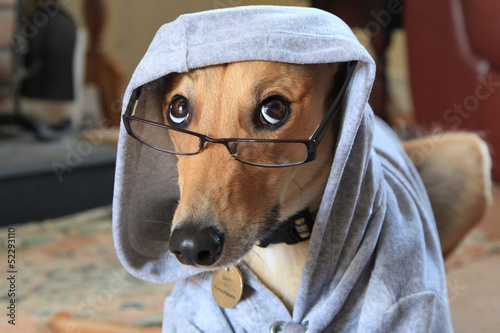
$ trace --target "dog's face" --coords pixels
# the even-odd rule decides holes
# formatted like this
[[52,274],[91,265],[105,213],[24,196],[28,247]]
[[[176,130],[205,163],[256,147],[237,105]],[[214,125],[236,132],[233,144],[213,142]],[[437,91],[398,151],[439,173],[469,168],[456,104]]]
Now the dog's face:
[[[236,263],[244,257],[256,242],[268,236],[278,225],[279,221],[306,207],[321,196],[333,155],[333,130],[329,130],[319,147],[316,160],[296,167],[270,168],[248,165],[235,160],[224,145],[208,143],[198,155],[178,157],[178,168],[181,196],[173,221],[170,249],[183,264],[207,267],[211,269]],[[167,125],[179,127],[215,138],[296,139],[308,139],[321,121],[334,96],[330,96],[337,64],[295,65],[275,62],[249,61],[212,66],[194,70],[183,74],[173,74],[168,77],[163,100],[164,121]],[[171,138],[175,146],[187,145],[180,136],[172,134]],[[273,154],[271,150],[261,149],[255,154]]]

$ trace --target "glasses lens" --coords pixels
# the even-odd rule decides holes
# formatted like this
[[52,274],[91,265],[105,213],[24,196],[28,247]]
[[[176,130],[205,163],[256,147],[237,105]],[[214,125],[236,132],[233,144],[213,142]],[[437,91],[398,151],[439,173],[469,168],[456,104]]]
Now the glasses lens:
[[308,151],[307,147],[304,143],[286,142],[230,142],[230,147],[235,158],[241,161],[264,166],[287,166],[300,164],[306,161],[308,156]]
[[131,118],[129,118],[130,127],[135,136],[144,143],[162,151],[175,154],[197,154],[200,150],[200,138],[190,134],[166,128],[153,124],[144,122]]

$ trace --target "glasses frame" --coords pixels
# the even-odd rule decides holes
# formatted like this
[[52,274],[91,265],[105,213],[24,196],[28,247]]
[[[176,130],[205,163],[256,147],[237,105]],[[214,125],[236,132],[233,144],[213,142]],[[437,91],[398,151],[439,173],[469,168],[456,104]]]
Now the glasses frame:
[[[225,145],[231,155],[237,160],[242,163],[254,166],[277,168],[275,167],[287,167],[300,165],[315,160],[316,156],[316,150],[327,131],[330,125],[336,117],[345,97],[347,89],[358,61],[351,61],[347,63],[347,71],[346,78],[338,94],[323,119],[309,139],[257,139],[227,138],[215,139],[199,133],[194,132],[184,129],[178,128],[136,117],[135,112],[138,104],[142,86],[133,90],[125,112],[122,117],[124,125],[129,135],[145,145],[162,152],[171,154],[184,156],[195,155],[203,151],[207,143],[221,144]],[[234,152],[229,144],[233,142],[258,142],[267,143],[267,142],[304,144],[307,149],[307,158],[303,161],[294,163],[279,165],[267,165],[250,162],[238,159],[237,152]],[[147,124],[195,136],[200,139],[200,146],[197,152],[191,153],[179,153],[163,150],[152,145],[142,140],[135,135],[130,125],[130,120],[138,121]]]

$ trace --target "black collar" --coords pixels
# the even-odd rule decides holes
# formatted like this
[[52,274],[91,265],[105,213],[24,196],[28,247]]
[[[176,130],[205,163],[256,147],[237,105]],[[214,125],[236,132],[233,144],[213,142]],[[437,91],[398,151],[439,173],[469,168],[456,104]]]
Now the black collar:
[[304,209],[283,222],[269,237],[256,243],[257,246],[265,248],[270,244],[285,243],[291,245],[310,239],[315,220],[317,214],[317,210],[312,212],[308,209]]

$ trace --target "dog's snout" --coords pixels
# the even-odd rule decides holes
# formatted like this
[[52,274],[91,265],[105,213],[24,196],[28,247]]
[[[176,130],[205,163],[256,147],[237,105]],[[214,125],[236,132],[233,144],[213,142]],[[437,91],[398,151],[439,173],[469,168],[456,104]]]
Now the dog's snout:
[[187,226],[188,227],[183,227],[175,228],[171,236],[169,247],[170,251],[174,254],[181,263],[186,265],[203,266],[209,266],[215,263],[221,255],[224,244],[224,233],[214,227],[210,227],[201,229]]

